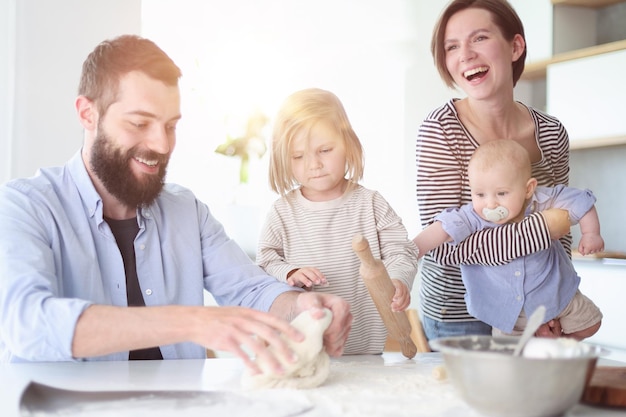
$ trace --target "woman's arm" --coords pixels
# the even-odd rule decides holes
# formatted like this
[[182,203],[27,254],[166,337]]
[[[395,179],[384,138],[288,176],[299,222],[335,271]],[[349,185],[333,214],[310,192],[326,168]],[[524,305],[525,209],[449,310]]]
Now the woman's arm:
[[[458,125],[427,119],[420,128],[417,146],[417,160],[418,170],[417,193],[422,226],[426,228],[438,213],[449,207],[461,206],[471,200],[467,175],[467,163],[475,148]],[[470,264],[499,265],[505,264],[518,257],[527,255],[550,247],[550,239],[568,240],[569,224],[566,213],[562,211],[533,215],[518,224],[505,225],[494,229],[483,230],[475,233],[457,245],[445,244],[430,252],[433,259],[441,264],[448,265]],[[553,168],[554,181],[567,181],[569,175],[568,142],[567,131],[559,124],[558,134],[554,135],[554,121],[550,120],[550,129],[541,127],[539,142],[549,150],[541,149]]]
[[[545,249],[551,246],[551,241],[559,238],[569,231],[569,218],[567,210],[552,209],[537,213],[531,214],[520,222],[483,230],[476,232],[457,245],[445,244],[431,251],[434,260],[443,265],[477,264],[486,265],[503,265],[519,257]],[[503,242],[511,242],[511,245],[504,245]]]
[[[467,143],[450,138],[450,129],[435,121],[426,120],[420,128],[417,147],[417,193],[420,217],[424,229],[433,222],[435,216],[448,207],[458,207],[471,200],[467,175],[467,163],[474,149]],[[496,265],[506,264],[517,257],[547,248],[550,244],[548,227],[543,218],[537,219],[533,217],[518,225],[509,225],[477,232],[456,245],[444,244],[429,252],[437,263],[444,265],[477,264]],[[512,254],[505,248],[515,249]]]

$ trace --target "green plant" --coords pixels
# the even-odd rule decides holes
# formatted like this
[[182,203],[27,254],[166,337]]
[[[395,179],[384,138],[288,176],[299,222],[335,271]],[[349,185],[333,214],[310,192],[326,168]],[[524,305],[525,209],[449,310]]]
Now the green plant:
[[227,135],[225,142],[219,145],[214,152],[227,156],[240,158],[239,182],[243,184],[248,182],[249,176],[249,164],[251,156],[261,157],[265,154],[267,147],[262,132],[269,120],[263,113],[256,111],[247,119],[246,127],[242,135],[235,137]]

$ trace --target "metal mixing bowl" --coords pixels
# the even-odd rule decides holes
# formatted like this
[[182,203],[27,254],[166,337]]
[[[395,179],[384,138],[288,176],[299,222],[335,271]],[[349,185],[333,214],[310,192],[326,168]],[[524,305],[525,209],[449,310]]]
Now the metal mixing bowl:
[[433,349],[442,352],[448,376],[465,401],[473,408],[485,415],[503,417],[549,417],[561,415],[578,403],[586,385],[592,374],[602,349],[591,345],[588,351],[578,357],[565,358],[532,359],[521,356],[516,358],[511,354],[519,337],[463,336],[433,339],[429,342]]

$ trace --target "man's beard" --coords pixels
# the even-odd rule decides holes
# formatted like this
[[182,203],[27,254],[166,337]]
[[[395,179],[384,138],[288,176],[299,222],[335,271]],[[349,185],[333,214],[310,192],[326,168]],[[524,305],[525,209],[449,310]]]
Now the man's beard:
[[[108,192],[124,204],[130,207],[138,207],[142,205],[150,205],[158,196],[163,188],[169,156],[147,151],[139,153],[135,147],[124,153],[112,143],[111,139],[100,126],[94,142],[90,157],[90,163],[94,173],[102,183]],[[159,171],[156,175],[141,174],[141,178],[137,178],[131,169],[130,162],[134,156],[139,156],[145,159],[158,161]]]

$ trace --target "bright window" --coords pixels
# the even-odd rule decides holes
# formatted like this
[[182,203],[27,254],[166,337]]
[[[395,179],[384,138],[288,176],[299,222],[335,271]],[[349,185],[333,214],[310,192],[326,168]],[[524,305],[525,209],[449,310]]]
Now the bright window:
[[[319,87],[333,91],[342,101],[365,150],[366,164],[364,186],[379,190],[399,213],[416,217],[416,213],[402,207],[407,200],[414,200],[414,143],[407,143],[407,138],[415,138],[416,130],[406,132],[405,111],[407,69],[415,60],[414,41],[416,29],[409,10],[412,0],[189,0],[176,2],[165,0],[146,0],[143,4],[143,35],[155,40],[183,69],[182,85],[183,117],[178,132],[178,142],[167,179],[188,186],[207,203],[229,232],[249,252],[254,252],[258,229],[270,204],[277,196],[270,191],[267,179],[267,152],[261,160],[251,160],[249,184],[239,186],[239,160],[214,153],[215,148],[226,139],[227,134],[235,134],[252,112],[259,110],[272,119],[281,102],[287,95],[300,88]],[[250,224],[244,224],[245,215],[241,211],[244,206],[257,207]],[[271,119],[265,130],[268,146],[271,129]]]

